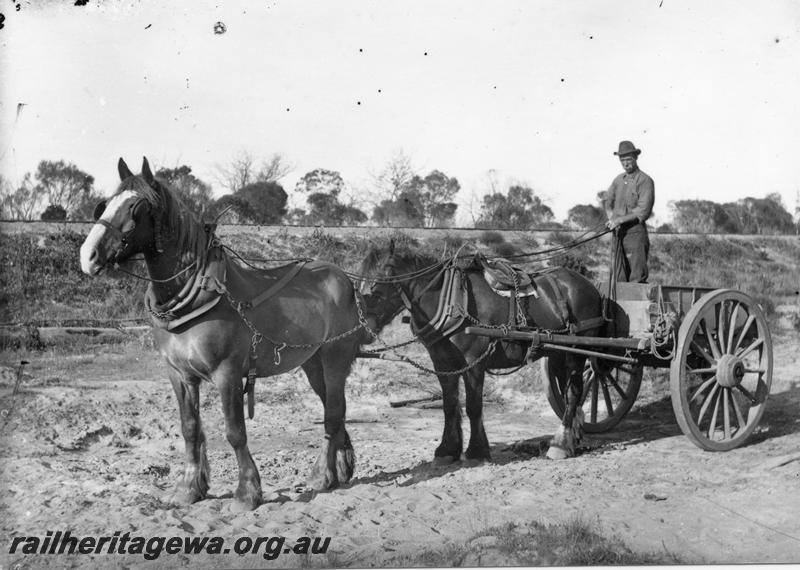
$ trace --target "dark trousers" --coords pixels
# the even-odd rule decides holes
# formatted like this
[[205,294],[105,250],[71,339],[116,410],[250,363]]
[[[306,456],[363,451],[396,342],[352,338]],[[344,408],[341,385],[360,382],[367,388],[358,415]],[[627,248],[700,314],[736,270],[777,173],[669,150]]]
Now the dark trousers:
[[649,239],[646,227],[642,224],[636,224],[628,228],[619,228],[612,239],[612,252],[617,251],[616,278],[618,282],[631,282],[646,283],[648,278],[648,271]]

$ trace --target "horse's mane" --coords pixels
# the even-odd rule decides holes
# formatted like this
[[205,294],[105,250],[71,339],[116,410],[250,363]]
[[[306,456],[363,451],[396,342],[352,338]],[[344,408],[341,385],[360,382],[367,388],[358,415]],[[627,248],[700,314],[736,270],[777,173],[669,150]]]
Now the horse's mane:
[[164,179],[155,178],[156,189],[147,183],[140,174],[129,177],[122,181],[114,195],[115,196],[125,191],[132,191],[148,202],[154,213],[161,212],[162,230],[164,236],[175,240],[178,252],[185,252],[185,256],[191,254],[202,255],[206,247],[206,233],[202,222],[199,217],[185,206],[176,193]]
[[[427,268],[440,263],[441,261],[432,255],[410,249],[404,248],[395,250],[394,255],[398,269],[401,273],[410,273]],[[386,261],[389,256],[389,249],[386,247],[372,246],[368,251],[366,256],[361,266],[361,274],[365,276],[375,277]]]

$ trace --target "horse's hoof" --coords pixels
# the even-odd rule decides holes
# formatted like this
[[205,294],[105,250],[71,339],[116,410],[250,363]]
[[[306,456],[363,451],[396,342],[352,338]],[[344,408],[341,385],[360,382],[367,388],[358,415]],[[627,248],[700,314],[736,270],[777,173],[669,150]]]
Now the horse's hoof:
[[546,457],[553,460],[563,460],[571,457],[567,450],[559,446],[551,445],[548,450]]
[[486,464],[488,459],[482,458],[466,458],[463,462],[464,467],[478,467]]
[[199,492],[193,490],[177,489],[165,497],[165,502],[174,506],[188,506],[204,498],[200,494]]
[[314,468],[310,476],[307,481],[307,486],[313,490],[318,492],[327,490],[333,488],[336,484],[336,479],[332,471],[328,469],[320,469]]
[[435,467],[443,467],[451,465],[455,462],[455,458],[452,456],[438,456],[434,458],[432,464]]
[[240,498],[236,497],[231,504],[231,510],[234,512],[243,512],[252,511],[256,509],[261,503],[261,499],[256,497]]
[[336,468],[337,480],[342,484],[348,483],[352,478],[355,468],[355,455],[352,448],[346,448],[337,450],[336,457]]

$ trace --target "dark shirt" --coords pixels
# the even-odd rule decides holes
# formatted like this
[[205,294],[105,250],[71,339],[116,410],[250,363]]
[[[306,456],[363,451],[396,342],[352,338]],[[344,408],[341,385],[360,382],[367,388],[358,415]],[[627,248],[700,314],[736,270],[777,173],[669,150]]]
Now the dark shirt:
[[643,224],[651,215],[654,202],[654,183],[651,177],[642,171],[638,169],[631,174],[622,173],[614,179],[606,194],[606,209],[612,211],[613,216],[621,216],[633,213],[637,216],[639,223]]

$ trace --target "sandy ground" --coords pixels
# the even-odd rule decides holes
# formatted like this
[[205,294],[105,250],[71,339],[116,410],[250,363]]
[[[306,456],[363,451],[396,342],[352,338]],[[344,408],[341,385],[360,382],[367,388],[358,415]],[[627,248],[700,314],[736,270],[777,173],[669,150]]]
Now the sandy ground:
[[[727,453],[704,453],[681,434],[675,421],[663,376],[646,376],[640,398],[623,423],[610,433],[588,437],[576,458],[556,463],[544,458],[540,452],[557,425],[534,366],[509,377],[489,379],[489,403],[484,413],[494,461],[474,466],[459,463],[438,469],[430,464],[442,427],[441,410],[416,407],[391,408],[388,401],[423,394],[402,380],[420,373],[398,363],[357,361],[349,385],[348,427],[358,456],[355,479],[347,487],[314,495],[304,485],[322,439],[322,408],[300,372],[259,381],[255,418],[247,423],[251,450],[260,469],[266,502],[253,512],[235,513],[230,509],[237,478],[236,462],[225,439],[218,397],[211,386],[204,386],[201,406],[208,442],[212,477],[210,498],[189,507],[173,508],[161,502],[182,470],[183,448],[176,405],[163,365],[153,352],[136,346],[96,347],[81,356],[53,350],[31,361],[16,399],[11,396],[16,373],[7,357],[0,379],[2,410],[13,408],[2,429],[0,568],[99,566],[150,567],[173,566],[214,567],[393,565],[406,554],[460,544],[488,528],[508,522],[560,523],[577,517],[593,523],[603,535],[619,537],[635,551],[672,553],[687,563],[800,563],[800,353],[797,333],[777,337],[772,395],[759,431],[748,445]],[[44,536],[47,531],[70,530],[74,536],[111,535],[116,531],[145,537],[203,535],[234,539],[241,536],[332,537],[326,556],[285,555],[268,562],[259,554],[162,554],[158,560],[146,561],[142,555],[28,555],[8,553],[13,536]]]

